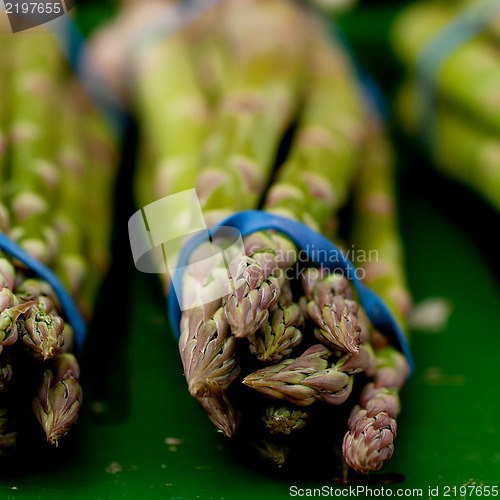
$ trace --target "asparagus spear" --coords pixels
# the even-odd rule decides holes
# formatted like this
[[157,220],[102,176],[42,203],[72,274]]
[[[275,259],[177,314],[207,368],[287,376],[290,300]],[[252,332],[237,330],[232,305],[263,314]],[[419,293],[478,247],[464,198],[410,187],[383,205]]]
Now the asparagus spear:
[[[291,125],[299,99],[299,89],[305,62],[304,57],[305,44],[304,30],[297,12],[288,2],[270,2],[254,1],[246,5],[236,2],[227,2],[222,17],[222,27],[227,45],[230,49],[226,85],[221,89],[222,99],[218,106],[214,133],[207,139],[208,157],[197,183],[197,189],[209,225],[233,211],[256,207],[262,192],[270,177],[279,145],[287,128]],[[267,309],[277,302],[280,286],[274,278],[265,276],[252,280],[251,267],[258,259],[257,252],[263,245],[254,238],[249,245],[254,247],[245,262],[235,264],[239,274],[232,287],[236,294],[230,294],[223,307],[234,336],[248,335],[248,329],[239,330],[246,323],[253,333],[267,320]],[[290,245],[279,236],[267,235],[267,239],[275,239],[274,247],[282,246],[281,256],[290,256]],[[247,43],[249,38],[259,41],[250,47]],[[260,314],[254,314],[258,304],[263,306]]]
[[208,132],[208,110],[202,88],[197,79],[187,44],[179,35],[174,35],[149,48],[138,60],[134,68],[134,79],[133,92],[135,113],[139,122],[141,147],[147,151],[146,158],[151,164],[141,168],[136,176],[135,189],[135,198],[140,206],[144,206],[164,196],[188,189],[193,187],[199,169],[200,159],[200,150]]
[[236,409],[226,393],[220,396],[215,396],[204,398],[197,398],[197,400],[204,409],[211,421],[219,431],[223,433],[224,436],[231,438],[235,436],[239,423],[242,414]]
[[404,383],[408,371],[408,367],[403,356],[390,345],[376,352],[378,366],[374,382],[366,384],[360,396],[360,403],[353,408],[348,423],[348,431],[344,437],[342,448],[345,460],[350,467],[360,473],[366,473],[380,469],[385,461],[391,459],[394,449],[393,441],[396,437],[396,419],[400,411],[399,391]]
[[[447,56],[440,67],[437,75],[425,75],[436,88],[438,96],[464,112],[472,119],[494,131],[500,131],[500,68],[497,49],[485,34],[480,33],[453,50]],[[413,4],[404,9],[394,23],[391,36],[393,49],[402,62],[406,65],[410,74],[414,75],[417,60],[426,43],[443,28],[452,18],[454,10],[450,2],[432,2],[426,1]],[[425,88],[418,90],[425,93]],[[491,18],[495,11],[491,10]],[[491,9],[496,7],[491,3]]]
[[[3,100],[2,105],[2,110],[0,113],[0,178],[3,184],[5,183],[6,175],[6,171],[8,143],[8,130],[9,100],[8,90],[9,86],[7,77],[10,63],[10,57],[7,55],[9,50],[10,40],[7,34],[0,32],[0,42],[2,49],[0,56],[0,66],[4,69],[0,73],[0,94]],[[0,223],[0,230],[6,232],[5,224]],[[8,212],[1,202],[1,206],[0,210],[3,212]],[[2,22],[0,22],[0,30],[4,27]],[[0,216],[0,222],[3,217]]]
[[[52,120],[60,94],[61,63],[60,50],[54,37],[50,32],[41,28],[30,32],[18,34],[13,41],[10,57],[13,62],[13,72],[10,76],[9,92],[11,97],[10,138],[13,144],[10,156],[8,189],[9,207],[12,212],[12,225],[11,236],[26,250],[43,263],[49,264],[54,258],[56,245],[55,236],[48,219],[58,183],[57,167],[54,163],[54,141],[53,128],[46,125]],[[46,197],[40,194],[45,192],[51,194]]]
[[[429,153],[433,160],[435,166],[446,175],[474,190],[496,209],[500,210],[500,175],[497,167],[500,159],[500,142],[498,135],[474,121],[468,120],[463,113],[444,102],[439,102],[435,108],[434,117],[435,122],[433,144]],[[400,121],[407,132],[413,136],[418,136],[419,132],[413,111],[415,102],[415,86],[406,81],[399,89],[397,96],[396,109]]]
[[[118,131],[112,128],[102,111],[96,105],[85,91],[74,79],[67,83],[69,101],[76,106],[76,113],[81,117],[80,128],[83,162],[85,169],[83,186],[90,194],[84,197],[81,213],[84,219],[78,219],[76,214],[74,220],[79,222],[79,229],[83,234],[82,250],[85,256],[87,272],[79,294],[76,299],[83,316],[88,322],[92,316],[101,286],[111,264],[111,248],[114,214],[115,189],[118,171],[121,138]],[[76,203],[76,198],[71,203]]]
[[[55,307],[55,300],[48,295],[44,295],[42,291],[44,286],[35,286],[36,291],[28,296],[23,293],[30,284],[21,283],[18,289],[16,287],[16,293],[21,297],[22,303],[18,308],[23,308],[21,314],[15,324],[18,332],[18,336],[32,356],[41,361],[45,361],[58,356],[61,352],[64,341],[62,334],[64,327],[64,321],[59,314]],[[34,281],[30,279],[26,281]]]
[[353,221],[350,238],[352,244],[357,250],[353,258],[354,264],[364,271],[364,281],[385,301],[403,330],[407,332],[406,319],[412,304],[406,277],[404,257],[404,246],[401,239],[397,207],[395,176],[396,170],[394,150],[383,124],[376,119],[371,122],[365,153],[365,159],[353,192],[354,206]]
[[[191,395],[200,398],[206,398],[214,396],[221,396],[224,392],[240,373],[240,368],[237,362],[237,350],[236,339],[231,334],[229,327],[225,320],[222,308],[215,305],[215,313],[205,307],[195,308],[189,315],[182,318],[183,326],[190,334],[181,336],[179,347],[182,357],[185,375]],[[189,325],[185,326],[186,321]]]
[[296,359],[290,358],[250,374],[243,379],[243,383],[270,397],[278,399],[284,399],[299,407],[309,406],[319,399],[333,405],[339,405],[345,402],[352,390],[353,382],[353,374],[372,369],[372,353],[368,346],[362,346],[359,353],[346,355],[335,362],[328,362],[334,353],[322,344],[316,344],[308,349]]
[[354,300],[352,288],[346,277],[339,273],[330,273],[310,267],[304,274],[303,284],[305,292],[306,303],[304,307],[306,316],[314,322],[316,326],[314,333],[316,338],[331,348],[357,354],[361,338],[361,328],[358,324],[358,303]]
[[65,353],[57,357],[53,368],[47,368],[44,372],[43,383],[33,401],[33,410],[46,434],[48,442],[57,445],[59,440],[64,436],[75,423],[78,417],[78,413],[82,400],[82,389],[78,381],[80,370],[76,358],[71,354]]
[[60,110],[60,133],[56,157],[59,167],[60,187],[58,197],[54,204],[54,224],[59,242],[57,256],[55,260],[54,269],[62,283],[75,300],[81,295],[83,282],[88,271],[88,264],[84,256],[84,235],[81,229],[87,215],[85,209],[85,197],[89,195],[82,188],[85,182],[85,162],[84,145],[81,140],[82,135],[81,116],[78,112],[78,108],[72,97],[75,93],[71,87],[78,85],[68,74],[64,91],[68,94]]
[[[351,241],[357,248],[356,256],[369,255],[368,250],[376,251],[377,259],[373,262],[364,258],[354,259],[355,264],[365,271],[364,281],[385,301],[403,331],[408,335],[407,318],[412,300],[407,285],[404,262],[404,249],[399,230],[397,215],[394,154],[386,131],[378,118],[373,117],[369,124],[369,131],[364,160],[353,193],[353,207]],[[396,418],[400,410],[398,393],[405,383],[410,368],[404,356],[391,346],[381,334],[376,332],[371,339],[375,349],[376,366],[374,382],[368,382],[361,394],[359,404],[352,409],[342,447],[347,465],[361,474],[380,469],[385,461],[391,458],[394,448],[393,442],[396,436]]]

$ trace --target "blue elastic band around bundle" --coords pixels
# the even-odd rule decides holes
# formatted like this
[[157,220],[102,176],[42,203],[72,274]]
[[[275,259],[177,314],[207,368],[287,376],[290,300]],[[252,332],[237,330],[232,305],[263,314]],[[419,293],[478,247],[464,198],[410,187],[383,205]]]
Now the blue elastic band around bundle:
[[34,258],[21,248],[4,234],[0,232],[0,249],[23,264],[40,278],[48,283],[53,290],[60,304],[65,316],[65,320],[71,325],[74,333],[74,340],[77,354],[81,354],[86,334],[86,326],[76,305],[71,297],[55,274],[43,264]]
[[464,10],[426,43],[417,60],[415,74],[417,91],[415,103],[415,112],[418,128],[426,145],[432,150],[435,136],[435,123],[434,114],[436,107],[437,81],[439,71],[442,65],[451,54],[481,31],[495,15],[500,15],[500,0],[480,0]]
[[[310,249],[314,249],[314,255],[307,256],[318,265],[333,271],[341,271],[352,283],[356,290],[360,303],[374,327],[386,336],[389,340],[406,358],[410,368],[410,373],[414,372],[414,363],[408,341],[386,304],[378,295],[362,283],[357,275],[355,266],[331,241],[305,225],[282,216],[258,210],[248,210],[239,212],[230,216],[209,230],[211,234],[223,227],[231,227],[237,229],[242,237],[254,232],[266,230],[275,230],[287,236],[296,246],[300,250],[306,252]],[[182,249],[174,278],[175,282],[180,284],[182,280],[182,269],[188,265],[189,258],[199,245],[207,241],[207,233],[197,235],[188,240]],[[172,329],[177,339],[180,335],[180,328],[181,310],[176,294],[182,295],[182,291],[177,284],[175,291],[171,285],[168,297],[168,313]]]

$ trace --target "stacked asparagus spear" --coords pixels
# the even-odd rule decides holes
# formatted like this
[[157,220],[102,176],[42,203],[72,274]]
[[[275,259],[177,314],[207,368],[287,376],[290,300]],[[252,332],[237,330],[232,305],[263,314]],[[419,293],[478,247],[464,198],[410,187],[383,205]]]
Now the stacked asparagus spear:
[[[117,142],[91,101],[75,78],[54,35],[42,27],[15,35],[2,34],[1,84],[3,100],[1,118],[3,145],[1,169],[2,245],[1,253],[0,402],[0,455],[7,455],[14,451],[17,437],[32,436],[42,444],[41,434],[55,446],[76,422],[82,402],[79,359],[83,348],[83,325],[90,322],[100,286],[109,265],[109,241],[113,184],[117,161]],[[72,298],[77,314],[67,308],[68,297]],[[90,213],[97,213],[99,218],[88,219]]]
[[[475,1],[423,1],[404,8],[395,22],[392,33],[392,44],[395,52],[406,69],[406,76],[399,89],[395,105],[398,120],[409,136],[425,140],[424,145],[435,164],[444,174],[470,188],[486,200],[496,210],[500,209],[500,171],[498,167],[500,159],[500,54],[498,46],[498,21],[500,14],[497,2]],[[443,51],[444,58],[436,68],[434,63],[428,65],[430,59]]]
[[[122,88],[138,121],[141,152],[135,174],[135,197],[138,208],[180,191],[195,188],[207,223],[209,227],[240,211],[255,209],[299,223],[331,240],[341,243],[339,211],[347,206],[363,171],[371,183],[379,177],[370,174],[372,155],[362,153],[365,146],[374,152],[387,138],[383,129],[375,128],[351,59],[320,17],[294,1],[226,0],[189,26],[143,47],[128,60],[131,79],[127,88]],[[254,462],[270,470],[309,472],[349,480],[350,474],[376,471],[391,457],[399,404],[398,394],[408,374],[408,365],[402,354],[390,345],[387,338],[373,327],[348,276],[323,268],[314,262],[314,248],[307,255],[284,233],[269,227],[244,236],[245,255],[229,263],[231,282],[223,296],[181,311],[179,351],[189,394],[198,401],[217,430]],[[402,323],[407,310],[399,299],[406,293],[402,260],[384,250],[400,243],[392,218],[382,223],[385,228],[381,239],[366,239],[366,245],[380,245],[397,283],[379,290]],[[220,274],[227,277],[227,268],[222,266],[209,275],[186,271],[182,290],[203,298]],[[375,155],[382,164],[383,186],[392,185],[391,157]],[[176,298],[166,275],[160,275],[169,301]],[[354,213],[361,228],[365,214],[361,208]],[[124,6],[123,18],[131,17]],[[123,68],[124,60],[113,64]]]

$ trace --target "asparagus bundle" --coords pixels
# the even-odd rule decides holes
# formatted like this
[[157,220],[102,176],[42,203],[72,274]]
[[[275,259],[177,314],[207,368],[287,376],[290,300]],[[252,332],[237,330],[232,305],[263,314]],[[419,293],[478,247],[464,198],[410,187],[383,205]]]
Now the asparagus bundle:
[[[218,4],[214,22],[174,33],[139,52],[134,62],[130,98],[139,123],[142,150],[136,174],[135,195],[138,207],[194,186],[209,227],[242,210],[262,207],[262,213],[279,216],[332,239],[338,238],[339,211],[348,201],[364,156],[361,152],[371,131],[367,128],[369,114],[353,66],[343,47],[329,35],[321,20],[292,2],[255,0],[244,2],[229,0]],[[376,384],[377,393],[366,388],[362,407],[382,401],[396,382],[388,382],[390,371],[401,386],[408,372],[404,359],[372,326],[348,277],[317,265],[312,254],[305,259],[299,247],[284,232],[271,228],[244,235],[245,255],[213,270],[213,274],[197,274],[191,266],[184,275],[183,290],[202,299],[220,277],[232,277],[223,297],[205,301],[181,311],[179,349],[188,389],[217,428],[254,463],[263,462],[266,469],[305,471],[303,456],[307,456],[312,473],[341,477],[351,449],[342,452],[342,442],[348,429],[348,419],[365,385]],[[389,455],[376,448],[382,429],[377,429],[358,447],[373,457],[367,467],[350,460],[351,468],[363,473],[378,469]],[[200,77],[205,72],[196,47],[212,41],[220,72],[205,91]],[[177,300],[172,289],[167,300]],[[175,76],[167,70],[176,67]],[[169,215],[182,218],[182,212]]]
[[[395,99],[395,110],[399,123],[408,135],[422,140],[434,164],[447,176],[474,190],[497,210],[500,205],[498,190],[500,175],[497,165],[500,152],[500,101],[499,97],[500,79],[500,54],[498,50],[497,26],[500,13],[496,2],[429,2],[425,1],[405,8],[396,20],[392,34],[392,45],[406,70]],[[443,53],[443,58],[436,67],[436,55]]]
[[[1,267],[0,387],[1,427],[0,454],[7,455],[15,450],[17,436],[34,434],[32,439],[39,440],[40,427],[49,443],[56,445],[76,422],[82,402],[79,360],[83,350],[84,326],[90,322],[100,287],[109,266],[111,203],[117,156],[117,142],[70,69],[53,34],[41,27],[22,34],[6,35],[9,51],[2,51],[2,84],[10,98],[8,112],[3,108],[1,123],[8,141],[1,172],[2,238]],[[95,214],[95,196],[104,196],[99,202],[98,217],[89,218],[89,214]]]

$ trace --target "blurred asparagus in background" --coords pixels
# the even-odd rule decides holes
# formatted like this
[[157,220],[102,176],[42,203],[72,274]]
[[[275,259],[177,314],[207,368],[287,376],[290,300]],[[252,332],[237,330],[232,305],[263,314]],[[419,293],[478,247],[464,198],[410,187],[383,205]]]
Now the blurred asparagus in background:
[[[500,53],[498,43],[498,30],[500,15],[500,7],[497,2],[477,1],[450,2],[438,1],[423,1],[405,7],[396,18],[392,29],[391,40],[393,48],[405,71],[394,102],[396,117],[408,137],[417,138],[437,168],[446,176],[466,186],[482,197],[497,211],[500,207]],[[434,59],[442,52],[444,56],[437,68]]]
[[[9,96],[0,114],[2,137],[1,178],[2,236],[16,243],[33,261],[46,266],[73,300],[85,326],[89,326],[110,261],[113,185],[117,173],[118,139],[77,79],[54,34],[42,26],[19,34],[1,33],[1,51],[2,98]],[[82,402],[79,360],[85,345],[77,316],[71,316],[49,278],[39,276],[32,266],[11,255],[9,250],[0,253],[1,268],[0,387],[0,404],[2,415],[0,453],[4,456],[16,451],[16,436],[21,435],[33,436],[33,445],[44,442],[39,436],[41,427],[47,442],[56,445],[76,423]],[[97,141],[106,146],[96,148]]]

